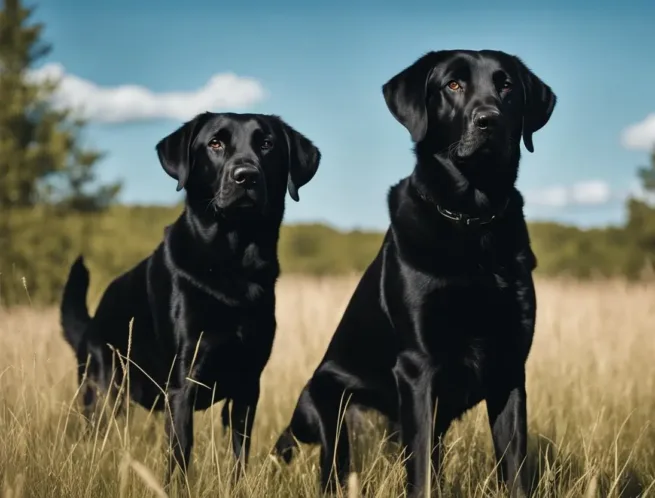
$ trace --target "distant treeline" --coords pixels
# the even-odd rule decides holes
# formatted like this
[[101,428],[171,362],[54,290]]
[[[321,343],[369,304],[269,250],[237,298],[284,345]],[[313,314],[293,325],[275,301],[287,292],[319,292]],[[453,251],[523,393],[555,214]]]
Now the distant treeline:
[[[79,253],[84,253],[92,273],[91,296],[92,301],[111,279],[149,254],[162,239],[164,227],[175,219],[182,207],[138,206],[134,207],[115,205],[102,212],[84,213],[58,212],[48,207],[38,207],[27,210],[12,210],[10,219],[14,257],[10,265],[6,260],[0,276],[0,300],[3,304],[28,303],[48,304],[58,301],[70,264]],[[651,265],[655,259],[655,209],[638,201],[630,201],[627,205],[630,215],[627,226],[586,230],[554,223],[530,223],[530,231],[533,247],[539,262],[537,273],[547,276],[569,276],[578,278],[611,277],[619,276],[633,279],[649,277]],[[340,231],[321,224],[283,225],[279,248],[282,271],[286,274],[298,273],[316,275],[361,273],[373,258],[382,240],[383,233],[364,231]]]

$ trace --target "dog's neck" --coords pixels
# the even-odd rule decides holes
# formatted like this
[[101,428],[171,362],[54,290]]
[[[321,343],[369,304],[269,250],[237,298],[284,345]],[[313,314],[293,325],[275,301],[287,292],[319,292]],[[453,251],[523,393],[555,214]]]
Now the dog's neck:
[[470,221],[483,224],[492,221],[504,213],[515,189],[516,169],[482,162],[474,165],[468,165],[469,169],[476,168],[484,173],[477,178],[468,177],[450,158],[434,154],[428,155],[417,153],[417,163],[409,179],[410,188],[421,201],[432,207],[443,217],[451,222],[468,224]]
[[262,254],[269,254],[271,258],[275,257],[281,222],[281,218],[273,220],[267,219],[265,215],[248,212],[224,213],[209,211],[200,212],[187,202],[182,218],[189,236],[199,243],[192,246],[202,249],[203,257],[211,260],[214,254],[221,255],[222,259],[231,257],[241,258],[243,252],[256,245]]

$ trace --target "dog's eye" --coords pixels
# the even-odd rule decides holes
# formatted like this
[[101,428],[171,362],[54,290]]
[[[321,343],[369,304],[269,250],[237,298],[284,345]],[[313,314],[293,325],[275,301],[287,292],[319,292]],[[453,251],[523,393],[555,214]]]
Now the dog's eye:
[[264,139],[264,140],[261,145],[261,149],[263,150],[267,150],[273,147],[273,143],[272,141],[268,139]]
[[209,143],[209,147],[214,150],[222,150],[224,147],[224,145],[220,140],[216,139],[212,139]]
[[502,86],[503,91],[504,90],[508,90],[512,88],[512,83],[509,81],[505,81]]
[[458,91],[462,89],[461,85],[457,82],[457,81],[453,80],[449,82],[448,82],[447,86],[450,90],[454,91]]

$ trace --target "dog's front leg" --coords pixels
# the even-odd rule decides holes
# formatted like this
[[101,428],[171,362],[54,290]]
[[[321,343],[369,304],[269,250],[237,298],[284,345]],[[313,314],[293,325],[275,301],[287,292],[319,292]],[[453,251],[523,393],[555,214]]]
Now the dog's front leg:
[[526,497],[528,493],[526,460],[527,450],[527,416],[525,383],[523,376],[519,381],[502,389],[496,388],[487,396],[486,403],[498,467],[497,468],[499,480],[506,482],[511,492],[512,497]]
[[408,453],[405,463],[407,478],[407,489],[409,497],[416,498],[429,496],[431,481],[430,475],[432,440],[433,406],[434,401],[432,373],[425,358],[416,353],[406,351],[400,354],[394,369],[397,384],[399,401],[399,412],[402,431],[402,441]]
[[169,395],[169,403],[170,413],[166,420],[166,430],[169,442],[168,475],[167,473],[166,484],[170,483],[177,462],[185,476],[189,465],[191,451],[193,444],[193,401],[195,397],[195,385],[187,381],[183,387],[172,390]]
[[232,400],[231,418],[232,422],[231,438],[233,450],[237,465],[236,479],[245,472],[245,468],[247,464],[251,445],[251,436],[258,402],[260,393],[259,379],[251,383],[237,395]]

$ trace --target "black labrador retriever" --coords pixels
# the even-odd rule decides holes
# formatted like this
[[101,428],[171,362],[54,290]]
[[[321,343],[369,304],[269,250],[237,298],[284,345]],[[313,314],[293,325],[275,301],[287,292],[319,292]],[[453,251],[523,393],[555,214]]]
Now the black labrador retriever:
[[[163,169],[178,182],[177,190],[186,189],[185,209],[178,219],[164,230],[164,240],[151,255],[113,281],[105,291],[94,317],[90,318],[85,301],[90,277],[81,257],[73,265],[63,293],[60,316],[65,336],[77,355],[80,385],[85,377],[115,396],[124,376],[122,365],[129,352],[129,392],[132,399],[148,409],[170,410],[166,429],[174,451],[169,459],[168,483],[176,461],[186,471],[193,442],[193,413],[226,398],[222,422],[228,425],[231,405],[233,451],[242,471],[247,461],[252,427],[260,393],[260,376],[270,356],[276,328],[274,287],[279,273],[277,247],[287,191],[298,202],[298,189],[310,181],[316,172],[322,155],[312,142],[276,116],[252,114],[202,113],[159,142],[156,148]],[[83,402],[88,417],[96,402],[96,391],[84,381]],[[122,356],[118,359],[111,354],[114,349]]]
[[527,429],[526,420],[525,362],[532,344],[536,312],[536,299],[532,276],[536,264],[523,214],[523,199],[515,187],[519,164],[521,134],[527,151],[533,152],[533,134],[547,123],[556,104],[555,93],[516,57],[497,51],[448,50],[428,53],[383,85],[383,96],[392,115],[410,132],[417,162],[411,175],[391,188],[387,198],[391,223],[379,252],[359,282],[324,357],[300,395],[291,422],[276,443],[275,451],[289,462],[297,440],[321,445],[320,465],[322,485],[334,491],[337,482],[343,484],[349,465],[349,441],[339,410],[346,404],[376,409],[400,424],[403,443],[410,455],[405,463],[409,496],[423,496],[434,483],[428,478],[430,463],[439,475],[440,441],[453,421],[484,399],[486,403],[501,480],[507,481],[515,497],[527,494],[525,466]]

